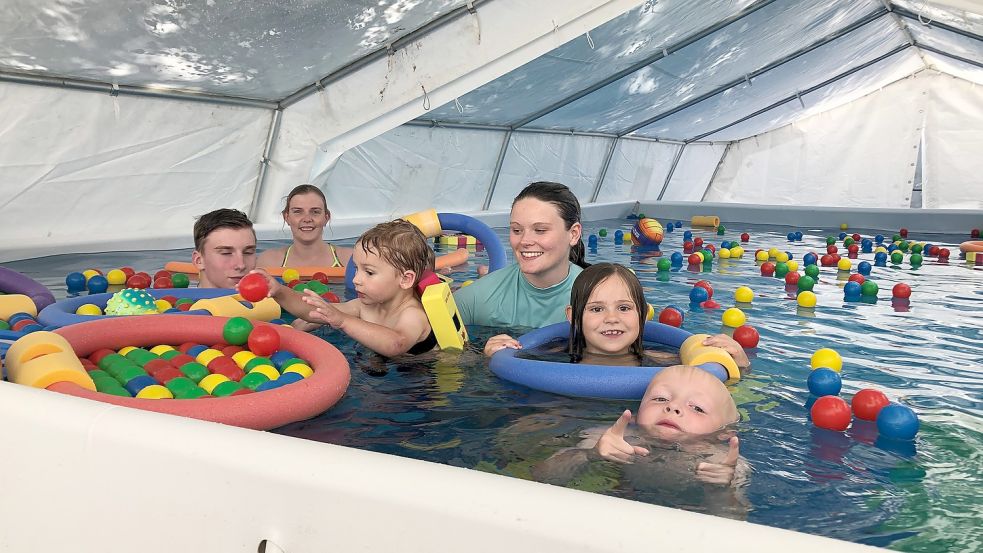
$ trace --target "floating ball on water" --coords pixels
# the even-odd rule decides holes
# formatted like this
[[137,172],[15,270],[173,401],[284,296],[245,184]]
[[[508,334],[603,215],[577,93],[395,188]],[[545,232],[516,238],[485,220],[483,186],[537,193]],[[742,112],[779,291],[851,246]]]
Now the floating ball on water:
[[855,244],[856,241],[851,237],[848,236],[842,240],[845,247],[848,247]]
[[875,265],[880,266],[885,266],[887,259],[887,254],[884,252],[877,252],[874,257]]
[[700,237],[696,237],[693,241],[694,246],[698,248],[702,246],[704,242],[702,238]]
[[848,281],[844,287],[844,293],[845,299],[850,300],[858,300],[862,297],[861,284],[854,281]]
[[786,252],[779,251],[779,252],[775,254],[775,260],[778,262],[784,263],[788,261],[792,257]]
[[108,271],[106,275],[106,279],[110,285],[121,285],[125,284],[127,277],[126,273],[119,269],[113,269]]
[[706,301],[709,299],[709,295],[705,289],[700,287],[694,286],[691,290],[689,294],[690,301],[693,303],[701,303]]
[[826,429],[836,431],[843,431],[849,426],[851,419],[851,413],[849,405],[841,397],[831,395],[821,397],[814,403],[810,411],[810,415],[815,426]]
[[688,231],[684,231],[683,237],[684,241],[686,241],[691,240],[693,235],[692,231],[686,230]]
[[879,291],[878,286],[874,281],[870,280],[866,280],[861,286],[861,290],[862,296],[869,297],[876,297]]
[[908,236],[908,229],[904,228],[901,228],[899,231],[899,235],[903,238],[907,238]]
[[800,231],[796,231],[795,234],[796,241],[800,241],[803,240],[803,233]]
[[807,274],[800,277],[797,282],[797,287],[799,291],[812,291],[815,284],[815,280]]
[[735,329],[745,324],[747,318],[745,314],[741,309],[734,307],[735,308],[730,308],[724,311],[722,315],[722,322],[724,325]]
[[682,311],[677,308],[669,306],[662,309],[659,315],[659,321],[660,323],[675,327],[679,327],[683,324],[684,318]]
[[885,394],[878,390],[867,388],[859,391],[854,395],[851,401],[851,406],[855,417],[862,420],[871,421],[876,421],[879,411],[890,403]]
[[787,264],[783,262],[780,262],[775,265],[774,276],[778,278],[784,278],[787,273],[788,275],[789,269]]
[[814,253],[808,252],[803,257],[803,263],[805,266],[816,265],[818,262],[818,256]]
[[755,255],[755,259],[758,261],[768,261],[769,257],[769,255],[767,251],[763,250],[758,250]]
[[98,294],[105,293],[108,289],[109,283],[106,277],[97,274],[89,278],[86,284],[86,287],[90,294]]
[[858,273],[865,276],[870,274],[872,267],[870,263],[866,261],[861,261],[857,267]]
[[812,369],[828,368],[840,373],[842,367],[842,358],[838,352],[830,348],[821,348],[813,353],[810,359],[810,365]]
[[675,226],[674,224],[670,222],[669,224],[668,222],[665,228],[666,232],[673,232],[674,228],[675,230]]
[[950,256],[950,250],[947,248],[940,248],[937,255],[939,260],[941,261],[943,260],[947,260]]
[[904,257],[902,253],[899,251],[894,251],[893,253],[892,251],[890,258],[892,263],[894,264],[898,264],[902,263]]
[[980,229],[976,228],[975,228],[971,230],[970,235],[972,239],[980,238]]
[[892,403],[883,407],[878,414],[876,419],[878,431],[880,436],[897,440],[910,440],[914,438],[918,431],[919,427],[919,420],[913,410],[905,406],[896,403]]
[[608,233],[606,229],[602,228],[601,230],[600,228],[597,234],[601,237],[606,237]]
[[703,261],[703,257],[702,253],[697,252],[692,254],[688,257],[688,261],[690,265],[700,265]]
[[731,253],[729,249],[727,248],[723,248],[723,247],[718,251],[718,256],[722,259],[728,259],[731,257]]
[[789,232],[787,235],[787,240],[790,241],[795,241],[795,233],[793,232]]
[[842,386],[842,381],[839,373],[831,369],[823,367],[814,370],[810,372],[807,382],[808,389],[814,395],[818,397],[827,396],[836,396],[840,393]]
[[145,289],[150,287],[152,283],[149,276],[143,273],[137,273],[127,279],[126,285],[128,288],[139,289]]
[[829,254],[835,254],[838,252],[838,248],[834,245],[830,245],[826,247],[828,255]]
[[850,271],[852,267],[852,263],[849,259],[843,258],[837,262],[837,266],[840,271]]
[[300,275],[298,271],[292,268],[288,268],[283,270],[282,275],[282,279],[286,282],[291,282],[295,280],[300,280]]
[[892,296],[895,298],[906,299],[910,298],[911,294],[911,289],[909,285],[905,283],[897,283],[892,289]]
[[753,290],[747,286],[743,286],[735,289],[735,301],[742,303],[752,303],[754,296]]
[[731,258],[741,258],[744,253],[744,249],[739,246],[734,246],[730,248],[730,252]]
[[65,280],[67,288],[69,292],[78,292],[84,290],[86,287],[86,278],[81,272],[72,272],[67,275]]
[[669,271],[671,267],[671,261],[666,258],[660,258],[657,263],[657,267],[658,271]]
[[683,261],[683,255],[678,252],[673,252],[670,258],[672,266],[681,266]]
[[171,280],[174,288],[186,288],[189,286],[190,282],[188,275],[181,273],[176,273],[172,275]]
[[758,331],[753,327],[749,325],[742,325],[734,330],[733,337],[743,348],[748,349],[757,347],[760,337]]
[[632,240],[637,244],[644,246],[658,246],[662,242],[664,235],[663,227],[658,220],[650,218],[642,218],[633,227],[631,231]]
[[844,231],[848,229],[848,227],[847,223],[841,223],[840,228],[840,229]]
[[153,283],[153,288],[157,289],[161,289],[174,288],[173,283],[170,276],[161,276],[163,277],[156,278]]
[[724,235],[726,231],[726,228],[722,225],[721,225],[717,227],[717,235]]
[[923,264],[923,255],[916,253],[912,253],[909,259],[910,263],[913,267],[917,267]]
[[776,268],[774,264],[769,261],[763,263],[760,267],[760,274],[763,276],[770,277],[775,275]]
[[77,308],[75,312],[77,315],[90,316],[94,316],[103,315],[102,309],[98,306],[94,304],[83,304]]
[[816,306],[817,302],[817,297],[813,292],[809,291],[800,291],[797,297],[797,302],[800,307],[807,308],[811,308]]
[[807,265],[804,270],[805,275],[813,279],[817,279],[820,273],[820,269],[817,265],[813,264],[814,265]]
[[797,272],[790,272],[785,275],[785,279],[786,285],[797,285],[801,277]]
[[858,273],[853,273],[855,274],[851,274],[848,278],[848,281],[858,283],[856,284],[861,284],[866,280],[862,274]]
[[233,317],[227,321],[223,327],[223,338],[228,344],[235,345],[247,344],[249,334],[253,329],[252,323],[247,319],[243,317]]
[[699,280],[693,286],[702,288],[706,290],[708,294],[708,299],[712,298],[714,293],[713,287],[709,281],[705,280]]
[[826,238],[826,242],[827,246],[835,244],[836,240],[837,239],[832,236],[827,236]]
[[745,232],[746,233],[742,233],[740,237],[741,242],[748,242],[750,238],[750,237],[749,233]]
[[914,253],[919,253],[919,254],[923,252],[923,245],[918,243],[916,243],[911,246],[911,252]]

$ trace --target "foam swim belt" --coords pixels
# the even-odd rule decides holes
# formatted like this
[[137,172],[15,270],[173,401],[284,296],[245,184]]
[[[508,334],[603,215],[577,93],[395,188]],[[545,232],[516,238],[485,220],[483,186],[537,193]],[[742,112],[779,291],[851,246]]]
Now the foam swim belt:
[[959,247],[961,252],[965,253],[974,252],[983,252],[983,241],[968,241],[961,243]]
[[[570,396],[615,399],[641,399],[650,381],[663,367],[627,366],[609,366],[543,361],[518,357],[519,350],[505,348],[492,355],[489,368],[502,379],[538,390]],[[702,345],[708,334],[692,334],[684,330],[657,322],[646,322],[643,341],[678,348],[682,364],[699,366],[722,381],[740,379],[740,371],[733,359],[723,349]],[[569,337],[569,323],[564,322],[537,329],[518,338],[524,349],[529,349]]]
[[[243,304],[242,299],[233,289],[210,288],[179,288],[175,289],[145,289],[156,299],[171,295],[181,298],[189,298],[197,300],[184,315],[209,315],[229,317],[240,316],[253,320],[270,321],[280,316],[280,306],[271,298],[265,298],[259,302]],[[82,305],[92,303],[104,309],[113,293],[105,293],[79,296],[63,300],[48,306],[38,314],[38,321],[45,326],[61,327],[96,320],[120,318],[112,315],[78,315],[74,312]]]
[[349,384],[350,370],[347,360],[335,347],[315,336],[279,325],[270,325],[279,335],[281,348],[292,352],[308,361],[313,373],[303,380],[270,390],[245,395],[181,400],[122,397],[99,392],[78,359],[103,348],[117,350],[125,346],[149,346],[155,344],[178,344],[191,341],[208,344],[223,342],[223,328],[228,319],[220,317],[188,317],[181,315],[156,315],[152,316],[112,317],[65,327],[53,332],[39,331],[28,335],[14,343],[7,352],[6,361],[10,381],[110,404],[188,417],[259,430],[266,430],[314,417],[334,405],[343,395]]

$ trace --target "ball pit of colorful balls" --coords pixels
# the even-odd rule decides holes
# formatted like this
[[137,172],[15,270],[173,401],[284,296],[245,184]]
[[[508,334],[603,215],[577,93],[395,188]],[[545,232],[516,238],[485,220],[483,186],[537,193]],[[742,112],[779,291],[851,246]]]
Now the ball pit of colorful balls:
[[[96,385],[97,391],[113,395],[151,399],[191,399],[209,396],[233,396],[268,390],[301,380],[313,374],[313,369],[291,352],[279,349],[279,334],[271,326],[263,325],[254,328],[251,322],[241,317],[230,319],[223,328],[223,336],[240,344],[217,344],[210,347],[202,344],[186,343],[178,346],[160,345],[148,349],[132,347],[125,347],[116,352],[106,349],[96,351],[81,361]],[[248,344],[249,350],[240,346]]]

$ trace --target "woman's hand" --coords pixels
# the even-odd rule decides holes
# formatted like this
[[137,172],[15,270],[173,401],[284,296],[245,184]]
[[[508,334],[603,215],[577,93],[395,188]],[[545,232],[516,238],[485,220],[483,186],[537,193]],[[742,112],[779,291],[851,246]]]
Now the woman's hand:
[[521,349],[522,347],[518,340],[506,334],[502,334],[491,337],[486,343],[484,349],[484,354],[489,357],[496,352],[504,348]]
[[704,339],[703,345],[708,346],[718,347],[725,350],[732,357],[739,368],[749,368],[750,362],[742,346],[731,337],[725,334],[717,334]]

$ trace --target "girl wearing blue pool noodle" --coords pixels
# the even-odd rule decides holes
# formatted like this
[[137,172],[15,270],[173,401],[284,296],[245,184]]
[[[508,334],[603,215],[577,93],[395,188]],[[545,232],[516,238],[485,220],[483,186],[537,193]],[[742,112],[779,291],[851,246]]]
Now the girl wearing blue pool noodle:
[[[514,199],[510,216],[509,241],[517,263],[493,272],[455,293],[454,298],[465,324],[514,327],[539,327],[564,320],[564,312],[574,280],[583,268],[589,266],[584,260],[585,247],[581,239],[582,230],[580,205],[575,195],[564,185],[550,182],[537,182],[529,185]],[[495,336],[488,343],[501,339]]]

